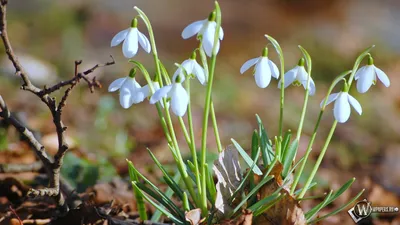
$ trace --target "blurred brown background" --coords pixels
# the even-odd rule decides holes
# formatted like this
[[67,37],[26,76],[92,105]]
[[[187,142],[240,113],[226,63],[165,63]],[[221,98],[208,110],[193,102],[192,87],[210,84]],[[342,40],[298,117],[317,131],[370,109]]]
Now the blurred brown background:
[[[356,183],[357,189],[366,188],[368,194],[373,191],[368,182],[379,184],[383,189],[379,196],[390,194],[390,198],[400,195],[400,95],[400,56],[400,1],[355,0],[351,1],[262,0],[221,0],[220,4],[225,35],[217,62],[214,98],[223,144],[228,145],[232,137],[248,149],[250,144],[251,134],[256,127],[255,113],[260,115],[271,137],[277,134],[279,109],[277,81],[273,80],[267,89],[258,89],[250,72],[240,76],[239,69],[246,60],[259,56],[267,43],[264,34],[269,34],[279,41],[284,51],[287,70],[294,66],[301,55],[297,48],[299,44],[308,50],[313,60],[313,75],[317,88],[317,94],[310,98],[299,155],[303,154],[316,121],[320,103],[334,77],[343,71],[351,69],[355,59],[362,50],[372,45],[376,45],[372,52],[376,65],[387,73],[392,85],[387,89],[379,82],[364,94],[357,93],[354,86],[350,93],[359,100],[363,108],[362,117],[353,111],[349,121],[338,126],[324,162],[318,179],[334,188],[353,176],[359,179]],[[116,65],[95,71],[95,75],[99,77],[104,88],[91,95],[83,84],[70,98],[63,117],[69,128],[68,133],[77,155],[84,158],[86,162],[102,165],[101,172],[114,167],[121,173],[126,172],[125,157],[144,167],[149,166],[150,158],[144,150],[148,146],[164,161],[171,161],[158,121],[155,108],[146,101],[127,110],[119,106],[117,94],[107,93],[107,86],[115,79],[127,75],[131,66],[122,55],[121,46],[110,48],[110,41],[117,32],[128,27],[135,13],[133,6],[137,6],[146,12],[152,23],[160,57],[170,72],[174,71],[174,62],[182,62],[196,46],[195,38],[184,40],[180,36],[184,27],[194,21],[206,18],[213,6],[213,1],[151,0],[129,1],[125,0],[111,1],[103,0],[91,1],[12,0],[9,4],[9,36],[16,52],[37,84],[59,81],[73,75],[74,60],[83,59],[81,70],[108,60],[111,53],[117,61]],[[19,80],[12,75],[13,71],[2,50],[0,93],[13,111],[18,111],[31,127],[41,133],[48,146],[54,142],[54,133],[49,114],[39,100],[28,93],[18,90]],[[296,132],[304,96],[304,89],[292,86],[286,89],[285,128]],[[201,129],[202,105],[204,101],[204,88],[196,84],[193,93],[196,134],[199,140]],[[334,118],[330,109],[325,113],[313,150],[318,153],[321,148]],[[152,57],[141,49],[134,59],[144,63],[150,72],[154,71]],[[276,54],[270,45],[270,58],[278,63]],[[3,141],[2,150],[14,139],[9,133],[8,141]],[[209,147],[215,146],[210,128]],[[147,35],[144,24],[140,21],[139,29]],[[143,86],[145,79],[139,78]],[[311,158],[318,157],[315,152]]]

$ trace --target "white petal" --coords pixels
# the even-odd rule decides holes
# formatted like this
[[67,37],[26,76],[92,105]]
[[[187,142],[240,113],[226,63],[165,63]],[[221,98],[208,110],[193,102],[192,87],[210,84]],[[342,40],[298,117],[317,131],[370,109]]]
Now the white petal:
[[183,39],[187,39],[193,36],[199,32],[203,26],[204,24],[207,20],[200,20],[202,21],[197,21],[190,24],[185,28],[184,29],[182,33],[182,37]]
[[244,63],[240,69],[240,73],[242,74],[255,64],[262,58],[260,57],[256,57],[258,58],[254,58],[249,60]]
[[[204,51],[206,52],[207,56],[211,57],[212,55],[213,47],[214,43],[215,29],[216,23],[210,22],[204,31],[203,36],[202,44],[203,44]],[[216,55],[219,51],[220,44],[218,39],[216,49]]]
[[116,34],[111,41],[111,47],[113,47],[119,45],[126,37],[128,33],[129,29],[130,28],[123,30]]
[[193,73],[197,78],[202,85],[205,85],[206,83],[206,79],[205,75],[204,70],[196,61],[194,64],[194,69]]
[[[145,98],[146,97],[150,96],[151,94],[150,90],[149,85],[146,85],[144,86],[139,90],[144,94]],[[156,91],[160,88],[160,87],[158,82],[152,82],[152,84],[155,92]]]
[[[337,98],[339,94],[340,93],[333,93],[332,95],[331,93],[328,97],[328,101],[327,99],[326,105],[330,104],[332,102],[337,99]],[[325,100],[325,97],[320,104],[320,108],[324,107],[323,106],[323,104]]]
[[314,95],[316,91],[316,87],[314,82],[312,78],[310,76],[311,81],[310,79],[309,95],[313,96]]
[[171,108],[175,115],[180,116],[184,116],[184,115],[186,112],[189,101],[189,97],[185,89],[183,88],[181,83],[176,83],[171,91]]
[[306,82],[309,76],[308,75],[308,74],[305,69],[304,66],[297,66],[298,69],[296,79],[297,80],[301,83],[303,84],[303,82]]
[[262,59],[256,64],[255,69],[255,80],[258,87],[263,88],[267,87],[269,84],[271,80],[271,71],[268,64],[268,60],[266,57],[262,57]]
[[141,90],[141,86],[137,83],[135,79],[133,78],[128,77],[126,81],[124,83],[121,88],[121,92],[123,88],[124,89],[128,89],[130,92],[130,97],[131,103],[129,104],[136,104],[142,102],[146,97],[142,91]]
[[348,100],[349,102],[353,107],[360,116],[362,113],[362,108],[359,102],[353,97],[349,94],[348,95]]
[[113,92],[121,88],[122,84],[124,83],[127,78],[128,77],[123,77],[125,78],[121,78],[117,79],[110,84],[108,88],[109,93],[110,92]]
[[[296,78],[298,71],[298,66],[296,66],[296,67],[292,69],[285,73],[284,78],[284,88],[286,88],[294,82]],[[281,81],[279,81],[278,84],[278,88],[281,88]]]
[[274,62],[270,60],[268,60],[269,66],[271,70],[272,74],[273,77],[277,79],[278,79],[280,74],[278,68]]
[[334,116],[336,120],[340,123],[344,123],[345,122],[349,119],[351,110],[350,109],[350,105],[348,99],[348,93],[341,92],[337,98],[334,105]]
[[391,86],[390,85],[390,81],[387,75],[380,69],[374,66],[375,67],[375,71],[379,80],[387,87]]
[[219,35],[219,39],[222,40],[223,40],[224,34],[223,28],[221,27],[220,26]]
[[138,49],[138,32],[137,28],[130,28],[129,32],[127,35],[125,40],[123,44],[122,51],[123,49],[123,54],[126,58],[130,58],[134,57],[137,53]]
[[373,67],[371,65],[364,70],[363,74],[360,74],[357,83],[357,88],[358,92],[363,93],[365,93],[371,86],[372,85],[375,78],[375,72]]
[[357,80],[358,80],[360,76],[362,76],[365,72],[365,71],[368,67],[369,66],[364,66],[360,68],[356,73],[354,79]]
[[138,35],[139,43],[144,50],[148,53],[150,53],[151,49],[151,47],[150,43],[148,39],[144,34],[139,31],[138,30]]
[[134,79],[128,77],[121,87],[120,90],[120,103],[122,107],[126,109],[130,107],[133,103],[132,98],[136,91],[135,83],[131,81],[134,81]]
[[196,62],[195,60],[188,59],[184,61],[183,61],[181,65],[181,67],[182,67],[187,71],[185,72],[189,75],[193,73],[194,65],[195,61]]
[[178,75],[180,76],[180,82],[183,82],[185,79],[185,74],[183,72],[181,67],[179,67],[175,72],[172,78],[172,82],[175,83],[176,80]]
[[162,99],[162,98],[167,96],[167,95],[170,91],[172,87],[172,85],[167,85],[169,86],[165,86],[159,89],[154,93],[150,99],[150,104],[154,104]]

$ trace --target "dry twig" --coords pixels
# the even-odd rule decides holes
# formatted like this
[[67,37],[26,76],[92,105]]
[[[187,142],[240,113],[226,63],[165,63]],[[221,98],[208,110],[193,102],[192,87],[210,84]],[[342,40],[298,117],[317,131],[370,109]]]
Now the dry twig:
[[[5,47],[6,54],[16,70],[15,74],[22,78],[23,83],[21,88],[34,94],[41,99],[42,102],[46,104],[51,113],[57,134],[58,144],[58,150],[53,159],[46,154],[45,147],[37,140],[29,129],[28,129],[14,117],[11,114],[4,100],[0,97],[0,117],[6,120],[18,130],[20,134],[26,138],[36,154],[41,161],[49,177],[50,181],[49,187],[39,190],[31,189],[27,195],[34,197],[37,196],[50,196],[54,198],[59,206],[65,211],[68,210],[63,196],[60,190],[60,170],[63,163],[63,159],[68,149],[64,134],[67,128],[61,120],[62,110],[66,103],[68,96],[76,85],[82,80],[86,82],[91,92],[93,92],[95,87],[101,87],[100,83],[94,78],[90,81],[86,76],[101,67],[113,65],[115,62],[111,55],[112,61],[102,64],[98,64],[83,72],[78,73],[78,67],[82,61],[75,61],[75,73],[73,77],[66,81],[62,81],[50,87],[45,87],[42,89],[32,84],[26,72],[23,68],[14,52],[8,36],[7,29],[6,10],[7,0],[0,0],[0,36]],[[61,89],[66,87],[64,94],[58,104],[55,98],[51,96],[52,93]]]

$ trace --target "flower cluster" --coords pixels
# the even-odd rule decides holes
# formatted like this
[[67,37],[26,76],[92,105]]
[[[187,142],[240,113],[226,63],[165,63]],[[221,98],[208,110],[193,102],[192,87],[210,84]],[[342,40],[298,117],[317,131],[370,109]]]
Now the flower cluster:
[[[119,90],[120,94],[120,103],[123,108],[128,108],[135,104],[139,103],[150,97],[150,103],[154,104],[158,102],[164,107],[164,98],[168,103],[170,100],[173,113],[178,116],[183,116],[186,112],[189,101],[189,96],[182,84],[186,77],[195,76],[202,85],[207,84],[207,73],[196,60],[196,55],[194,51],[192,55],[189,59],[183,61],[174,74],[172,78],[172,84],[161,87],[159,82],[151,82],[154,89],[154,94],[152,94],[148,84],[143,87],[135,80],[136,70],[132,69],[129,76],[118,79],[111,83],[108,89],[109,93]],[[122,43],[122,51],[124,56],[129,59],[134,57],[137,53],[140,45],[146,53],[151,53],[151,45],[149,40],[143,33],[138,30],[138,21],[135,17],[131,23],[130,27],[117,33],[111,41],[111,48]],[[208,19],[194,22],[190,24],[183,30],[182,35],[184,39],[190,38],[196,34],[201,41],[201,45],[206,55],[210,57],[213,55],[214,43],[214,38],[216,31],[215,12],[212,12]],[[219,32],[219,38],[215,45],[216,53],[218,53],[220,46],[219,40],[222,40],[224,35],[222,27]]]
[[[253,74],[255,78],[256,85],[261,88],[266,88],[270,83],[272,77],[279,79],[279,71],[275,63],[268,59],[268,49],[264,48],[261,56],[256,58],[251,59],[245,62],[240,69],[240,73],[242,74],[247,71],[250,67],[254,66]],[[348,89],[341,92],[329,95],[325,106],[323,100],[320,105],[321,109],[335,100],[334,109],[334,117],[338,122],[343,123],[349,119],[351,110],[349,105],[353,106],[357,113],[361,115],[362,113],[362,109],[360,103],[348,93]],[[390,84],[390,81],[387,75],[373,64],[373,60],[371,56],[369,56],[368,65],[361,67],[355,74],[354,79],[357,80],[357,90],[361,93],[368,91],[372,84],[376,84],[377,77],[387,88]],[[284,84],[284,89],[291,85],[299,86],[302,85],[306,91],[308,90],[309,95],[314,95],[316,91],[316,86],[311,76],[307,72],[304,67],[305,62],[303,57],[294,68],[285,73],[283,78]],[[278,88],[281,88],[282,84],[282,78],[278,83]]]

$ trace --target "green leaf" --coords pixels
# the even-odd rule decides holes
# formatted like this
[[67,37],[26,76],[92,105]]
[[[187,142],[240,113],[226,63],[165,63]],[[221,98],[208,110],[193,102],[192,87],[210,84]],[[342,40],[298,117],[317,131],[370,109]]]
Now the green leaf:
[[324,219],[328,217],[336,214],[347,208],[347,207],[355,201],[362,195],[365,190],[364,188],[360,193],[359,193],[353,198],[348,202],[347,203],[342,205],[342,206],[327,214],[309,222],[308,220],[307,223],[311,224],[315,224],[315,223]]
[[[157,209],[160,211],[169,218],[175,223],[181,225],[185,225],[185,223],[181,220],[177,218],[168,211],[163,207],[156,203],[150,198],[144,194],[142,192],[143,197],[151,204]],[[136,181],[133,181],[132,183],[133,187],[134,185],[138,190],[139,188],[136,183]]]
[[291,138],[292,134],[291,130],[287,130],[289,131],[285,132],[283,139],[281,143],[282,156],[281,161],[283,161],[284,160],[287,153],[288,148]]
[[170,175],[168,173],[164,167],[162,165],[157,159],[153,153],[147,148],[148,151],[153,160],[162,172],[164,176],[163,175],[164,180],[168,185],[174,192],[176,196],[182,200],[183,200],[183,191]]
[[260,183],[255,186],[257,187],[255,187],[250,191],[248,195],[243,198],[242,200],[235,208],[232,212],[232,215],[236,213],[247,201],[250,197],[254,195],[261,187],[272,179],[273,179],[273,176],[268,176],[266,177],[260,181]]
[[328,203],[333,192],[332,189],[326,197],[325,197],[324,201],[320,203],[316,206],[306,213],[305,212],[305,217],[307,220],[311,218],[315,215],[323,208],[324,208],[325,204]]
[[275,39],[268,35],[265,35],[266,38],[271,42],[274,47],[280,58],[283,58],[283,52],[279,44]]
[[214,205],[215,204],[216,194],[217,193],[216,188],[213,177],[214,176],[210,173],[208,165],[204,165],[206,174],[206,184],[207,188],[208,196],[209,201]]
[[[145,204],[143,199],[143,195],[141,191],[135,186],[133,186],[133,189],[136,200],[137,205],[137,209],[139,213],[140,219],[143,221],[147,220],[147,216]],[[128,160],[127,159],[128,165],[129,174],[131,181],[139,182],[137,181],[139,181],[132,162]]]
[[250,210],[254,212],[261,207],[268,204],[269,203],[273,201],[281,195],[281,193],[277,192],[278,193],[274,193],[262,199],[256,203],[252,205],[249,207],[247,208]]
[[279,192],[279,195],[264,205],[259,208],[258,210],[253,213],[254,216],[258,216],[266,211],[274,205],[284,197],[286,196],[286,192],[285,194],[280,194]]
[[[153,214],[151,218],[151,221],[156,222],[160,222],[160,220],[162,213],[161,211],[157,209]],[[165,193],[166,196],[170,198],[172,197],[172,195],[176,192],[170,187],[172,186],[169,186]],[[179,172],[178,172],[174,175],[173,180],[175,182],[179,182],[179,181],[181,178],[181,176]],[[165,178],[164,179],[165,181]]]
[[242,147],[232,138],[231,140],[233,144],[234,144],[236,148],[243,158],[246,163],[249,167],[252,167],[252,165],[254,165],[253,168],[252,169],[254,173],[258,175],[262,175],[262,173],[258,166],[256,165],[255,164],[253,160],[248,155]]
[[262,157],[264,165],[264,167],[267,167],[272,161],[274,157],[274,152],[273,152],[271,144],[266,131],[260,118],[256,113],[256,116],[259,128],[260,141],[259,142],[261,150]]
[[289,147],[285,152],[285,154],[283,160],[283,167],[282,176],[287,178],[289,170],[294,160],[295,154],[296,156],[296,151],[298,147],[298,139],[296,138],[291,144]]
[[259,142],[258,144],[259,139],[258,135],[257,130],[254,130],[253,133],[252,137],[251,154],[251,158],[256,161],[255,158],[258,157],[259,151]]
[[[309,190],[317,184],[317,182],[312,182],[309,186],[307,190],[308,191]],[[304,189],[302,188],[298,189],[297,191],[295,191],[294,195],[296,196],[301,193],[301,191]],[[302,199],[300,198],[298,199],[296,200],[298,200]]]

